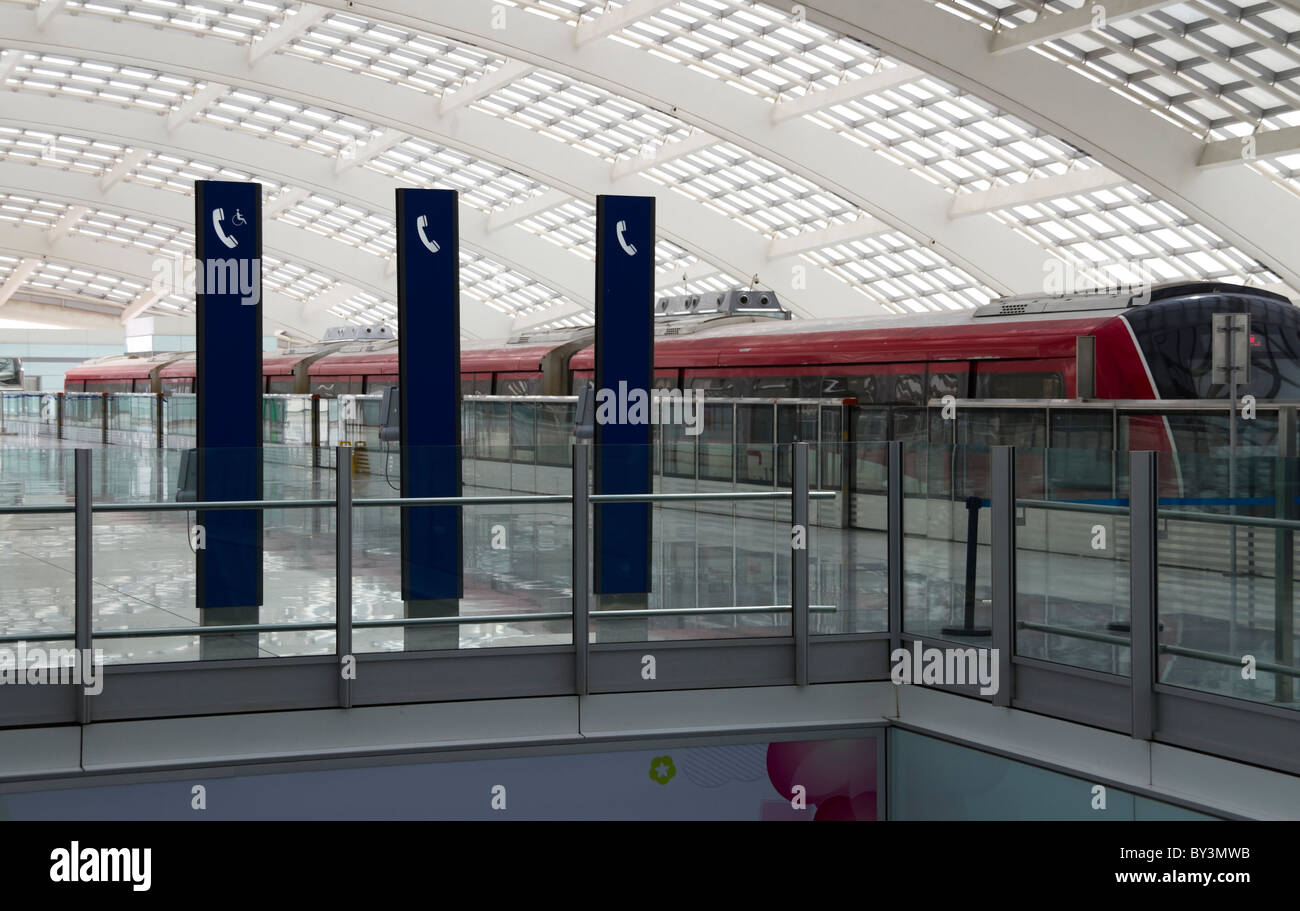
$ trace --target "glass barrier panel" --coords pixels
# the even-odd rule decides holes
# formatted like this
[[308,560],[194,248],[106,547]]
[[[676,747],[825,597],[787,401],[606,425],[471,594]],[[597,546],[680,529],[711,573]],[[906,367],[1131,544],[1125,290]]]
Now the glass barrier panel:
[[991,642],[991,573],[989,487],[990,449],[986,446],[953,446],[910,443],[903,446],[903,468],[905,479],[904,524],[904,632],[987,647]]
[[1300,485],[1297,481],[1298,461],[1259,454],[1259,448],[1243,446],[1233,455],[1223,451],[1207,455],[1176,453],[1161,459],[1158,561],[1159,609],[1158,678],[1161,683],[1295,709],[1300,662],[1296,660],[1296,533],[1300,526]]
[[[525,503],[460,507],[463,597],[417,602],[403,600],[402,509],[395,506],[353,507],[353,621],[425,618],[484,617],[481,622],[370,626],[353,629],[354,649],[357,653],[391,651],[572,644],[572,607],[571,504],[559,502],[538,504]],[[571,491],[570,446],[534,445],[536,458],[520,464],[493,458],[461,454],[462,495],[466,497],[569,495]],[[401,497],[402,447],[393,443],[385,451],[354,460],[353,501]],[[457,453],[442,447],[409,447],[406,459],[445,461]],[[475,402],[475,413],[502,416],[508,445],[511,403]],[[409,509],[453,510],[458,507],[409,507]]]
[[[74,558],[74,516],[70,513],[0,514],[0,638],[32,634],[66,634],[68,640],[41,644],[69,648],[73,637],[75,593]],[[9,447],[0,439],[0,507],[72,506],[75,497],[74,456],[69,449]],[[6,396],[6,404],[14,408],[10,415],[15,418],[28,397]],[[1,641],[0,649],[17,649],[16,641]]]
[[[256,472],[261,472],[260,499],[274,503],[334,499],[334,472],[312,470],[310,447],[268,446],[257,449],[190,450],[106,447],[93,453],[95,504],[139,504],[142,510],[94,514],[93,617],[95,647],[103,650],[106,663],[153,663],[239,657],[283,657],[334,652],[335,559],[335,526],[332,506],[304,508],[270,507],[263,510],[153,511],[148,504],[192,501],[199,494],[199,465],[209,478],[254,473],[250,489],[257,491]],[[260,523],[260,549],[261,603],[215,607],[199,612],[198,567],[201,553],[206,573],[221,577],[223,545],[246,528],[228,528],[227,517]],[[273,630],[201,637],[190,631],[201,625],[256,624],[274,625],[320,623],[320,630]],[[175,635],[122,636],[132,630],[173,630]],[[235,539],[236,548],[249,542]],[[239,555],[229,558],[240,566]]]
[[1117,675],[1128,675],[1130,658],[1129,546],[1128,491],[1121,483],[1116,464],[1129,458],[1125,452],[1055,449],[1016,449],[1016,654]]

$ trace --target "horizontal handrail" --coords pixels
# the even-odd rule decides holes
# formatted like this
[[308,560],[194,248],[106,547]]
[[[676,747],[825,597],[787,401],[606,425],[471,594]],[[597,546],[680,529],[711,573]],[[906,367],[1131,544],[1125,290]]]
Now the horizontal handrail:
[[[778,491],[733,492],[662,493],[654,494],[591,494],[588,499],[594,503],[704,501],[733,501],[789,499],[794,495],[788,490]],[[837,496],[837,491],[809,491],[809,499],[831,499]]]
[[1128,646],[1131,644],[1129,638],[1112,634],[1075,629],[1028,621],[1020,620],[1016,624],[1018,629],[1026,629],[1043,632],[1050,634],[1099,642],[1107,644]]
[[[92,513],[154,512],[269,509],[334,508],[334,499],[281,500],[257,500],[184,502],[107,503],[92,504]],[[570,494],[514,495],[466,497],[371,498],[353,500],[353,507],[477,506],[545,504],[564,504],[573,502]],[[593,502],[644,502],[770,500],[792,498],[792,491],[783,491],[622,494],[592,494],[589,499]],[[75,508],[71,503],[41,505],[0,507],[0,514],[72,513]],[[809,491],[809,499],[832,499],[838,495],[835,491]]]

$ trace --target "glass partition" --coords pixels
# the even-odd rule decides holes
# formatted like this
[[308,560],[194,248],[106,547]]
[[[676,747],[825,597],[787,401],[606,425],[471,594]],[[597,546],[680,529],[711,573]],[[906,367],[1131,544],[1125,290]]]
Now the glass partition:
[[1128,495],[1125,478],[1117,472],[1117,461],[1127,461],[1127,453],[1053,448],[1016,450],[1016,654],[1119,675],[1129,675],[1129,575],[1130,569]]
[[1300,664],[1296,658],[1296,532],[1300,527],[1300,486],[1297,482],[1297,460],[1256,455],[1245,446],[1234,455],[1169,455],[1160,462],[1159,610],[1158,679],[1165,684],[1294,708]]

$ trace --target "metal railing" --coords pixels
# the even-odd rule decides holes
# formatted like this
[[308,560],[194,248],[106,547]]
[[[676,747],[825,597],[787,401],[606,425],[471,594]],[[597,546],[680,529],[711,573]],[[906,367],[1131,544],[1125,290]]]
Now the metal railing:
[[[438,497],[353,497],[350,446],[335,449],[339,467],[334,497],[270,501],[109,503],[93,501],[90,451],[76,451],[74,503],[0,507],[0,515],[73,514],[75,542],[75,610],[70,631],[0,635],[0,643],[67,641],[88,649],[97,641],[174,637],[335,631],[334,660],[350,655],[355,631],[387,627],[442,629],[470,624],[571,621],[571,646],[538,646],[570,663],[566,681],[545,692],[611,692],[611,666],[630,650],[667,649],[678,655],[686,672],[655,687],[785,684],[804,686],[823,681],[889,679],[889,655],[906,641],[955,641],[910,630],[905,622],[907,566],[903,520],[911,502],[927,497],[904,489],[904,443],[884,443],[887,474],[884,497],[888,622],[882,632],[810,635],[809,615],[843,610],[841,604],[810,604],[810,548],[790,548],[790,603],[619,609],[592,606],[590,512],[601,504],[643,502],[652,504],[790,502],[790,525],[808,527],[811,503],[841,496],[841,491],[811,490],[807,443],[791,444],[792,485],[788,490],[717,491],[597,494],[590,489],[591,446],[572,447],[571,491],[564,493]],[[1300,771],[1300,750],[1278,755],[1279,745],[1300,742],[1300,714],[1290,708],[1300,668],[1294,659],[1294,604],[1279,600],[1274,659],[1256,662],[1259,671],[1276,675],[1275,705],[1169,685],[1160,680],[1160,655],[1240,667],[1240,655],[1160,640],[1160,523],[1181,522],[1268,530],[1288,542],[1300,523],[1292,518],[1225,515],[1160,507],[1156,452],[1128,455],[1128,494],[1125,505],[1016,497],[1016,450],[994,446],[989,455],[988,542],[967,551],[989,560],[992,588],[990,645],[997,650],[1001,687],[990,697],[997,706],[1020,707],[1127,732],[1138,738],[1187,744],[1277,768]],[[333,621],[258,623],[96,631],[92,624],[93,515],[210,510],[325,509],[335,512],[336,609]],[[353,618],[353,519],[356,510],[386,508],[568,505],[571,511],[572,610],[425,617]],[[1088,630],[1017,616],[1017,551],[1032,541],[1017,542],[1017,514],[1026,510],[1128,518],[1128,630]],[[639,637],[624,643],[590,643],[591,631],[601,622],[662,617],[771,614],[789,615],[790,633],[770,640],[653,643]],[[1129,675],[1100,673],[1017,654],[1017,630],[1129,649]],[[458,669],[522,656],[476,654],[456,653]],[[169,664],[179,676],[201,677],[215,661]],[[339,676],[336,706],[354,705],[354,681]],[[765,663],[790,670],[766,674],[726,670],[729,664],[751,669]],[[76,716],[82,723],[95,717],[90,697],[79,697]],[[263,658],[252,663],[262,667],[284,666],[307,658]],[[147,674],[135,665],[111,665],[118,675]],[[283,708],[272,692],[257,706]],[[384,701],[368,690],[362,705]],[[434,650],[427,660],[446,661],[448,654]]]

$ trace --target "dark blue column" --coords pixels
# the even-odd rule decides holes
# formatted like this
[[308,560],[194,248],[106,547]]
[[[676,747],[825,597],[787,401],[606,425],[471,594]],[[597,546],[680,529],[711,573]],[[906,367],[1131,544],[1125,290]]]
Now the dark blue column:
[[[258,500],[262,495],[262,393],[261,184],[244,182],[200,181],[195,184],[197,368],[196,374],[198,470],[197,496],[200,501]],[[256,510],[198,511],[196,520],[205,530],[205,547],[197,551],[197,603],[204,626],[256,622],[263,597],[262,572],[262,513]],[[203,657],[256,656],[257,635],[246,636],[203,637]]]
[[[397,243],[401,495],[405,497],[461,496],[462,490],[461,462],[458,193],[450,190],[398,189],[396,199],[398,236]],[[412,507],[402,509],[402,595],[409,617],[455,616],[463,593],[461,507]],[[452,624],[407,628],[406,648],[456,648],[459,630]]]
[[[655,246],[655,201],[654,197],[598,196],[597,207],[595,323],[595,371],[596,403],[594,488],[597,493],[647,493],[652,490],[649,409],[649,398],[653,385],[653,313]],[[594,515],[595,556],[594,591],[601,596],[643,596],[618,602],[639,605],[650,590],[651,506],[647,503],[596,504]],[[644,396],[644,409],[635,408],[637,396]],[[606,597],[601,607],[618,607]]]

